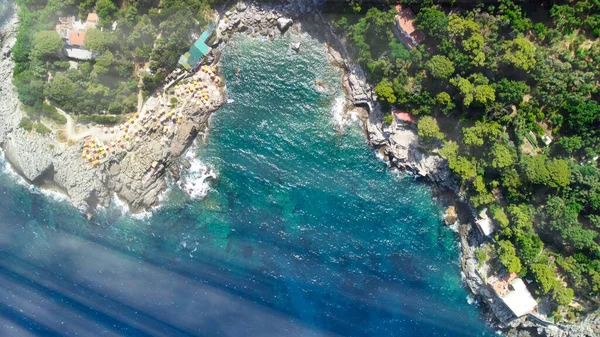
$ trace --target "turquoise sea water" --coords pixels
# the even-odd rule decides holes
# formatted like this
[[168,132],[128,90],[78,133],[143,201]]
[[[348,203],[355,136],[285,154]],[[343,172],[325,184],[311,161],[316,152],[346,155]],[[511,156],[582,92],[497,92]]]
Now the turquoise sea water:
[[[164,205],[149,215],[133,217],[117,207],[99,211],[89,222],[66,202],[18,183],[2,159],[0,175],[0,336],[443,336],[492,336],[476,307],[467,303],[467,294],[461,282],[456,234],[442,225],[441,212],[427,186],[389,171],[368,147],[357,123],[340,132],[335,128],[332,115],[336,98],[340,95],[340,73],[328,64],[323,45],[304,39],[299,55],[288,49],[289,40],[237,39],[225,49],[222,60],[230,102],[214,115],[208,137],[190,151],[193,164],[210,166],[217,175],[204,201],[191,200],[176,184],[165,194]],[[188,187],[199,174],[183,174]],[[315,84],[318,79],[326,89],[323,93]]]

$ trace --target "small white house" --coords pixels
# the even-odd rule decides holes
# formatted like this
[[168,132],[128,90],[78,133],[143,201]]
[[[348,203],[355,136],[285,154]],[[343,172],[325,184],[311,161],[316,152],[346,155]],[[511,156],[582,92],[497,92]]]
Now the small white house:
[[543,135],[542,138],[541,138],[545,145],[548,146],[552,143],[552,138],[547,135]]
[[487,211],[487,207],[479,215],[479,219],[476,220],[476,224],[478,228],[483,235],[489,238],[494,231],[494,226],[492,221],[488,215]]

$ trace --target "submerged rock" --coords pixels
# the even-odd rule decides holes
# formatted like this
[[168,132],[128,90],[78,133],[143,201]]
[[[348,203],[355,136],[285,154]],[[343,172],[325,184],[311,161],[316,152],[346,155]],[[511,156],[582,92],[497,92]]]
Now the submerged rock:
[[297,52],[300,50],[300,44],[301,46],[300,42],[294,42],[296,43],[291,43],[290,46],[291,49]]

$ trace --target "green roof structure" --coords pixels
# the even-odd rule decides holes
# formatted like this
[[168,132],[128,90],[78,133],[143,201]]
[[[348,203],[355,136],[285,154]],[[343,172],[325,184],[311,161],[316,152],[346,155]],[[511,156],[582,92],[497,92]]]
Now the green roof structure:
[[194,43],[190,48],[188,52],[181,56],[178,63],[184,68],[188,70],[194,69],[198,64],[202,58],[210,52],[210,48],[205,42],[208,38],[212,32],[212,30],[208,30],[203,32],[199,39],[194,42]]

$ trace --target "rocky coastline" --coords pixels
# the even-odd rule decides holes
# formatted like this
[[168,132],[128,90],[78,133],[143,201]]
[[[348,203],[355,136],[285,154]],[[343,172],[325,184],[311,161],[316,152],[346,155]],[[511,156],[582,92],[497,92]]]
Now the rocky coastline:
[[483,236],[474,224],[478,216],[475,208],[461,189],[457,178],[451,171],[446,160],[438,154],[438,148],[431,149],[422,145],[414,125],[401,125],[396,121],[387,127],[383,122],[384,114],[377,100],[372,86],[368,83],[365,73],[349,54],[343,38],[335,34],[330,22],[326,20],[316,6],[310,7],[310,0],[302,15],[297,18],[302,28],[316,38],[326,42],[331,63],[342,70],[342,82],[345,100],[342,116],[342,124],[356,116],[360,117],[365,135],[371,147],[375,150],[391,169],[396,169],[407,172],[433,186],[434,195],[445,206],[458,210],[456,222],[461,250],[461,267],[465,284],[484,309],[484,314],[490,325],[512,337],[591,337],[600,335],[600,316],[593,314],[587,316],[581,323],[573,325],[552,324],[527,315],[517,319],[512,313],[491,291],[479,271],[475,249],[490,239]]
[[[395,124],[384,126],[382,111],[362,69],[352,60],[341,37],[337,36],[311,0],[292,0],[284,4],[259,5],[240,2],[221,15],[217,26],[215,47],[228,42],[237,33],[274,39],[291,30],[308,32],[311,36],[327,43],[331,63],[343,70],[342,82],[346,99],[342,116],[347,121],[358,115],[369,143],[381,156],[391,168],[407,171],[432,184],[437,195],[444,205],[458,208],[458,228],[461,251],[461,264],[466,285],[485,309],[486,317],[490,323],[510,336],[530,336],[575,337],[596,336],[600,328],[600,318],[588,316],[582,324],[566,326],[546,325],[523,318],[514,320],[508,309],[490,292],[478,270],[475,249],[486,240],[473,225],[477,213],[461,191],[459,185],[444,159],[435,152],[423,150],[415,129]],[[75,207],[87,212],[99,205],[108,206],[113,195],[117,195],[129,204],[133,210],[141,210],[157,205],[160,194],[167,188],[167,179],[177,180],[186,166],[185,160],[179,157],[190,145],[194,138],[208,129],[210,116],[224,103],[224,91],[210,107],[201,110],[192,105],[180,107],[186,119],[174,136],[168,148],[149,138],[135,147],[92,169],[80,157],[80,148],[59,142],[54,135],[31,134],[17,126],[23,115],[12,82],[13,63],[9,57],[0,56],[0,120],[0,145],[14,169],[29,181],[38,185],[51,181],[70,197]],[[2,29],[2,48],[15,40],[18,21],[15,15]],[[157,102],[154,96],[143,107],[150,110]],[[300,41],[289,45],[293,50],[301,50]]]
[[[184,159],[179,157],[191,144],[197,135],[203,133],[207,128],[211,114],[224,103],[224,91],[222,87],[213,83],[206,73],[204,74],[211,97],[207,103],[200,107],[188,100],[183,102],[173,112],[179,116],[178,123],[165,133],[162,125],[150,118],[138,122],[140,130],[134,136],[140,140],[114,151],[106,160],[101,160],[98,165],[92,165],[81,156],[84,140],[73,142],[60,141],[55,133],[44,135],[26,131],[18,126],[24,115],[12,83],[12,72],[14,65],[9,55],[1,55],[0,60],[0,94],[3,98],[0,104],[0,145],[4,152],[7,160],[15,170],[19,174],[29,182],[38,186],[51,185],[67,195],[75,206],[83,212],[91,212],[98,206],[108,207],[114,195],[127,203],[133,212],[144,210],[157,205],[161,193],[167,189],[169,179],[178,179],[180,170],[185,169]],[[149,112],[153,114],[166,113],[165,105],[171,106],[159,95],[160,87],[144,104],[140,113]],[[2,49],[15,43],[18,22],[16,13],[1,30],[2,38]],[[181,80],[192,75],[182,75]]]

